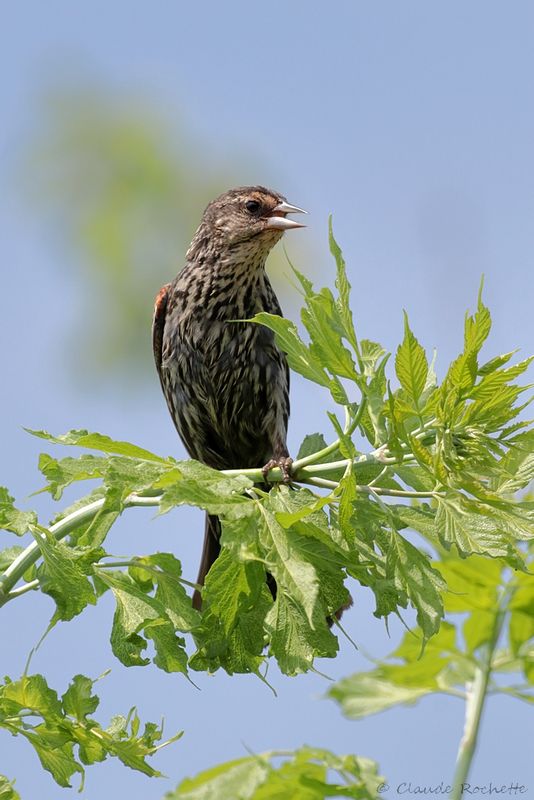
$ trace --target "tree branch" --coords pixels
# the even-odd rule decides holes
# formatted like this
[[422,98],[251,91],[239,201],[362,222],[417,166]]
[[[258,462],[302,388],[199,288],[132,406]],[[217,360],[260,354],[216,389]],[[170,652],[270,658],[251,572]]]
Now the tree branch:
[[[337,476],[340,470],[345,470],[350,465],[376,463],[385,465],[400,463],[396,458],[388,456],[385,448],[381,447],[368,454],[359,455],[354,460],[346,459],[324,464],[303,465],[304,459],[294,464],[294,473],[291,479],[295,482],[330,489],[336,489],[338,485]],[[33,541],[9,566],[0,577],[0,607],[10,600],[38,586],[37,581],[32,581],[17,589],[13,588],[26,572],[40,557],[39,541]],[[92,521],[104,505],[105,497],[78,509],[51,526],[49,530],[56,540],[60,541],[85,522]],[[436,492],[423,492],[388,489],[375,486],[359,485],[355,488],[360,493],[406,498],[433,498],[440,495]],[[159,505],[162,495],[145,495],[131,494],[123,503],[124,508],[136,506],[154,507]],[[234,469],[221,471],[223,475],[232,476],[243,475],[258,483],[264,482],[264,477],[261,469]],[[281,482],[283,478],[282,472],[278,467],[269,472],[268,480],[273,483]],[[337,442],[314,455],[318,457],[327,451],[332,452],[338,446]],[[358,413],[349,426],[350,429],[358,417]]]
[[464,732],[459,747],[452,791],[450,795],[450,800],[461,800],[465,783],[468,777],[477,744],[479,730],[483,711],[488,692],[488,686],[493,666],[492,660],[504,623],[512,589],[510,585],[504,589],[495,613],[493,627],[490,639],[487,644],[481,661],[477,666],[474,679],[467,689],[467,695]]

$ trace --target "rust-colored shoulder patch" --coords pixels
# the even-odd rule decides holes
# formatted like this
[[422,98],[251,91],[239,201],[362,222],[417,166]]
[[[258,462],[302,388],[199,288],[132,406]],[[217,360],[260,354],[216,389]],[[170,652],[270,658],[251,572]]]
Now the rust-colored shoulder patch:
[[161,288],[158,293],[156,297],[155,302],[154,312],[155,316],[163,312],[164,314],[167,303],[168,291],[170,286],[170,282]]
[[155,301],[152,334],[153,350],[156,366],[159,374],[161,368],[163,336],[170,284],[166,284],[159,291]]

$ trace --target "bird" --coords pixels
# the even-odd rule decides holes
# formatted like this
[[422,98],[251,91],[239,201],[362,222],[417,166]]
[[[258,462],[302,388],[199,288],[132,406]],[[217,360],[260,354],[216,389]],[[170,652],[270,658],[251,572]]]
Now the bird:
[[[287,215],[307,213],[302,209],[289,203],[283,195],[262,186],[246,186],[228,190],[208,204],[186,254],[185,264],[173,281],[163,286],[156,297],[152,333],[154,357],[162,388],[174,425],[190,457],[216,469],[261,468],[265,479],[274,466],[280,467],[285,483],[290,481],[292,463],[286,444],[289,413],[289,370],[286,357],[277,345],[272,331],[264,326],[243,322],[261,312],[282,316],[282,310],[265,270],[268,254],[285,232],[306,226]],[[201,587],[211,566],[219,555],[221,526],[218,517],[207,514],[203,548],[197,581]],[[201,593],[197,588],[193,595],[193,606],[200,611],[202,606]],[[268,584],[274,597],[277,586],[269,575]]]

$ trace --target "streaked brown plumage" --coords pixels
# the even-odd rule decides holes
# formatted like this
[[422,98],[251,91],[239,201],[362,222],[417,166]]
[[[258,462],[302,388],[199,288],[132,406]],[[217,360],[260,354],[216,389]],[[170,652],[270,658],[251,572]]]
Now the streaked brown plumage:
[[[190,456],[216,469],[281,466],[287,473],[290,463],[286,440],[289,411],[289,373],[285,356],[276,346],[272,332],[261,326],[232,321],[248,319],[261,311],[281,315],[280,307],[265,271],[266,258],[285,230],[303,226],[286,216],[302,210],[290,205],[278,192],[258,186],[231,189],[208,205],[186,255],[186,265],[172,282],[163,287],[156,300],[153,330],[154,355],[164,394],[176,428]],[[220,524],[217,518],[207,516],[203,553],[197,583],[203,584],[207,572],[219,553]],[[193,604],[200,609],[200,594],[195,592]]]

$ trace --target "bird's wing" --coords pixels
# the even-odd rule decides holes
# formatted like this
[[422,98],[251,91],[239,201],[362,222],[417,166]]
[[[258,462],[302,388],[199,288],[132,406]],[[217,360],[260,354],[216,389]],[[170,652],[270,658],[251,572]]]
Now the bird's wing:
[[153,352],[157,370],[161,379],[162,352],[163,346],[163,337],[170,286],[172,284],[166,284],[160,290],[156,298],[155,302],[152,332]]
[[[267,301],[265,309],[269,313],[283,317],[283,313],[277,297],[268,279],[265,282],[267,294]],[[280,351],[283,367],[285,373],[286,387],[287,394],[289,395],[290,379],[290,372],[286,356]],[[285,421],[286,430],[287,430],[288,416],[286,416]],[[287,402],[288,411],[289,413],[289,398]]]

